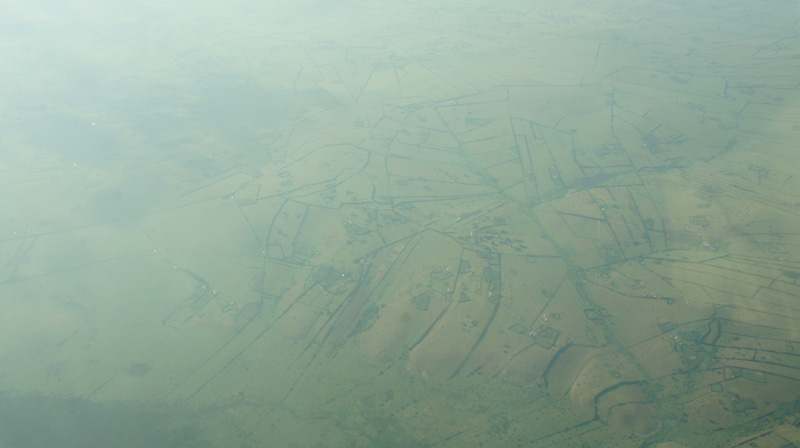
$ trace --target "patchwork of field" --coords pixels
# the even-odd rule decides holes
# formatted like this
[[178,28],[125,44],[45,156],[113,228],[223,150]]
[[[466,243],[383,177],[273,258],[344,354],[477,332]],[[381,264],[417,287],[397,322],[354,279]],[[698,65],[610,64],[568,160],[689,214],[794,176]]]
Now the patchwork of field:
[[[575,2],[439,2],[435,7],[414,2],[374,3],[308,10],[309,2],[204,22],[202,9],[188,14],[179,30],[156,24],[149,40],[90,40],[55,51],[53,67],[2,88],[0,155],[0,407],[48,426],[78,408],[87,416],[122,415],[130,424],[115,433],[190,434],[173,446],[226,446],[491,447],[779,447],[800,445],[800,87],[798,9],[790,3],[714,2],[605,2],[602,6],[580,6]],[[68,62],[113,52],[115,42],[124,49],[95,70],[71,70]],[[79,24],[100,20],[88,10],[67,12]],[[10,419],[0,419],[0,432],[16,434]],[[73,94],[82,83],[91,83],[93,95]],[[304,20],[282,22],[275,18],[303,12]]]

